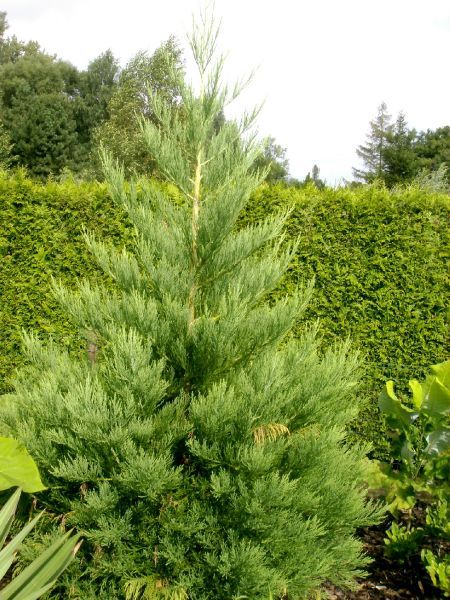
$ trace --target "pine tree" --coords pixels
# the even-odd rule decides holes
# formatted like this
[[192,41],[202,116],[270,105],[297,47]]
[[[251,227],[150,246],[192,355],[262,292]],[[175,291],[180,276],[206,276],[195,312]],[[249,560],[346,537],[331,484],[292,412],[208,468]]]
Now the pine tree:
[[325,183],[320,177],[320,171],[319,167],[315,164],[314,164],[312,169],[306,176],[303,183],[308,184],[312,183],[314,185],[319,189],[324,189],[325,185]]
[[175,114],[157,93],[151,97],[156,123],[143,122],[143,134],[160,171],[179,191],[178,202],[171,200],[160,185],[126,183],[122,169],[105,155],[105,171],[115,200],[125,205],[136,228],[135,251],[117,251],[88,235],[86,239],[99,264],[117,284],[115,294],[96,284],[81,283],[77,293],[56,287],[59,299],[89,337],[89,356],[69,355],[55,343],[44,344],[33,335],[25,338],[30,365],[17,379],[15,393],[4,405],[1,418],[15,436],[25,441],[50,486],[43,499],[48,508],[66,513],[65,522],[78,528],[85,538],[81,571],[68,570],[54,597],[93,599],[183,598],[192,600],[283,597],[303,599],[325,580],[349,585],[365,562],[354,529],[374,521],[378,511],[365,503],[362,486],[365,449],[345,444],[345,427],[358,411],[352,393],[357,362],[347,345],[320,353],[313,328],[296,341],[289,333],[310,297],[310,285],[273,306],[264,301],[283,276],[294,254],[282,241],[283,215],[252,226],[237,229],[237,220],[251,193],[266,174],[252,171],[258,148],[250,131],[258,111],[216,128],[217,116],[242,88],[239,84],[229,91],[219,83],[223,61],[212,62],[218,32],[209,20],[191,36],[191,45],[200,76],[199,93],[180,81],[184,114]]
[[410,181],[418,171],[418,161],[414,147],[414,143],[416,139],[416,131],[409,129],[404,113],[400,112],[391,131],[387,134],[386,144],[383,150],[382,154],[384,166],[384,179],[387,186],[390,187],[397,184]]
[[361,145],[357,148],[356,152],[358,156],[364,163],[364,169],[353,168],[353,173],[356,179],[362,180],[366,182],[370,182],[376,179],[383,179],[385,168],[383,153],[386,146],[389,133],[392,131],[391,118],[387,111],[387,106],[384,102],[379,106],[376,119],[370,122],[370,131],[367,136],[365,145]]

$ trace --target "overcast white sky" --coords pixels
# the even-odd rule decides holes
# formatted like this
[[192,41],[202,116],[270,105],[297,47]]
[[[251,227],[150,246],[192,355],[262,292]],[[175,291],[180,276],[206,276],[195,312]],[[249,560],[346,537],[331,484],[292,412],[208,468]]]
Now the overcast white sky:
[[[272,135],[280,145],[287,148],[291,176],[303,178],[315,162],[320,168],[320,173],[332,186],[342,178],[351,178],[352,167],[357,165],[355,149],[363,140],[379,104],[384,100],[394,117],[401,109],[405,112],[410,125],[418,129],[434,128],[450,124],[450,1],[441,0],[215,0],[215,13],[222,21],[220,49],[229,53],[226,75],[230,81],[259,67],[252,85],[239,102],[248,108],[265,99],[264,109],[259,119],[260,136]],[[123,66],[139,50],[145,49],[151,52],[173,32],[185,46],[185,34],[190,30],[191,18],[205,4],[202,0],[2,0],[0,10],[7,10],[11,33],[23,40],[35,39],[48,51],[83,68],[100,53],[110,48]]]

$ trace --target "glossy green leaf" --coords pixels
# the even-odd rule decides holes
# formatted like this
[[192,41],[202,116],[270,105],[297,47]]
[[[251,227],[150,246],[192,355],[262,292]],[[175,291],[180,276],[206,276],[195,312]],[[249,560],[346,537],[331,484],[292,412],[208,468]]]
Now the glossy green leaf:
[[423,402],[423,390],[422,386],[418,380],[414,379],[409,381],[409,386],[412,392],[412,398],[414,407],[419,411],[421,407]]
[[427,453],[432,454],[442,454],[450,449],[450,429],[443,428],[432,432],[426,437],[428,444],[426,451]]
[[24,492],[33,493],[45,489],[40,477],[36,464],[24,446],[17,441],[11,438],[0,437],[0,490],[4,490],[16,486],[20,487]]
[[450,360],[438,364],[431,367],[431,371],[440,381],[445,388],[450,389]]
[[393,387],[393,381],[386,382],[386,387],[380,395],[378,402],[380,410],[384,413],[388,415],[402,427],[410,425],[418,416],[418,412],[404,406],[395,394]]
[[424,394],[422,406],[422,411],[429,415],[434,416],[444,415],[450,413],[450,389],[446,388],[437,377],[428,377],[423,387]]
[[409,465],[413,465],[414,453],[410,446],[410,444],[407,439],[403,444],[401,448],[400,454],[403,460],[409,464]]

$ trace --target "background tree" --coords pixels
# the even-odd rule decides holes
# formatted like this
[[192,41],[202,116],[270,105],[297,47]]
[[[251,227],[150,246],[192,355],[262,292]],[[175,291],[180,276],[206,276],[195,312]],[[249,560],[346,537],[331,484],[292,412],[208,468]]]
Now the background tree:
[[357,362],[344,345],[322,353],[311,328],[297,341],[288,334],[304,309],[311,292],[310,285],[271,306],[265,301],[281,280],[293,256],[292,248],[281,249],[280,234],[286,217],[278,215],[236,231],[238,215],[261,180],[252,170],[258,151],[250,132],[256,112],[217,128],[217,118],[239,89],[230,94],[220,86],[222,61],[212,62],[218,32],[207,21],[202,31],[195,30],[190,42],[201,77],[199,94],[183,83],[179,71],[171,71],[182,97],[183,112],[175,112],[163,89],[148,96],[151,117],[142,124],[149,155],[158,161],[158,170],[178,190],[178,203],[149,182],[136,188],[125,181],[124,171],[105,155],[105,168],[113,197],[127,208],[136,230],[134,251],[115,250],[87,235],[88,246],[117,286],[114,294],[98,284],[81,283],[77,294],[57,287],[59,300],[98,347],[95,359],[69,354],[55,344],[45,345],[33,336],[26,340],[31,365],[18,376],[15,395],[1,405],[3,422],[29,447],[50,487],[45,493],[46,506],[66,512],[66,520],[85,533],[83,572],[68,573],[56,593],[84,598],[179,598],[227,600],[240,597],[267,600],[267,596],[305,598],[325,580],[346,585],[365,563],[354,529],[373,521],[375,510],[364,501],[364,448],[347,445],[345,430],[358,408],[350,393],[354,386]]
[[268,183],[276,183],[281,181],[285,181],[289,174],[289,163],[286,157],[286,149],[277,144],[274,137],[266,137],[262,143],[262,151],[254,162],[254,170],[268,170],[265,181]]
[[12,146],[10,138],[2,123],[0,121],[0,169],[6,169],[10,166],[12,158]]
[[438,169],[430,171],[426,169],[421,169],[415,176],[412,181],[412,184],[422,190],[435,193],[445,193],[450,194],[450,181],[447,167],[443,162]]
[[11,141],[16,164],[26,166],[31,175],[42,177],[59,174],[66,167],[78,172],[88,166],[92,149],[92,132],[108,115],[108,104],[116,86],[119,68],[118,63],[109,50],[90,63],[86,71],[80,72],[71,64],[44,53],[36,42],[20,42],[14,37],[8,38],[4,35],[7,29],[6,13],[0,13],[0,116]]
[[323,189],[325,186],[325,182],[321,179],[320,178],[320,171],[319,167],[315,164],[314,163],[312,170],[307,175],[303,183],[305,184],[312,183],[319,189]]
[[450,184],[450,125],[432,130],[428,129],[427,131],[418,133],[414,148],[418,162],[418,168],[427,172],[432,172],[437,171],[443,164],[446,170],[448,183]]
[[93,135],[96,128],[109,118],[109,104],[114,93],[117,88],[120,69],[119,63],[109,49],[89,63],[87,70],[79,73],[79,94],[75,97],[74,114],[77,123],[78,143],[81,147],[80,150],[86,161],[92,161]]
[[41,178],[46,178],[50,175],[56,175],[66,168],[76,171],[82,159],[79,154],[80,148],[78,141],[75,119],[70,101],[59,94],[53,93],[36,95],[27,112],[23,113],[24,103],[19,103],[15,105],[9,116],[16,119],[13,134],[13,147],[14,153],[20,160],[20,164],[25,166],[32,175]]
[[177,76],[183,72],[182,52],[175,38],[171,37],[150,56],[145,52],[139,52],[127,65],[120,75],[119,82],[107,106],[108,118],[96,129],[94,136],[96,148],[102,147],[112,153],[123,165],[127,174],[150,174],[154,171],[156,164],[143,140],[139,121],[144,117],[151,120],[154,118],[149,95],[157,91],[170,105],[174,111],[179,109],[180,92],[178,83],[173,74]]
[[388,133],[386,137],[386,142],[382,152],[382,156],[383,170],[378,177],[382,178],[388,187],[404,182],[410,181],[418,171],[418,163],[417,156],[414,145],[416,137],[416,131],[408,129],[407,122],[404,113],[400,112],[392,128]]
[[[36,42],[20,42],[15,36],[5,37],[8,26],[5,13],[0,13],[0,114],[12,144],[15,163],[26,167],[31,175],[44,178],[50,175],[57,175],[64,169],[80,172],[86,177],[102,177],[98,151],[102,145],[121,161],[128,174],[155,174],[156,163],[143,142],[139,122],[142,117],[152,120],[149,91],[159,90],[175,111],[183,110],[179,103],[179,91],[176,82],[170,80],[172,70],[183,72],[182,53],[173,35],[150,56],[145,52],[139,52],[122,71],[111,51],[106,51],[91,62],[86,71],[79,71],[68,63],[44,53]],[[255,169],[267,169],[267,183],[285,181],[288,176],[288,163],[285,149],[275,143],[273,136],[264,140],[264,148],[254,165]],[[223,126],[225,118],[224,113],[217,115],[216,128]]]
[[409,129],[404,113],[400,112],[394,124],[391,124],[391,117],[387,113],[387,106],[383,103],[379,108],[377,119],[370,123],[371,130],[365,146],[359,146],[357,153],[364,162],[366,169],[352,169],[356,178],[365,182],[370,182],[377,178],[382,181],[389,187],[402,183],[410,182],[414,179],[421,180],[440,181],[444,177],[450,185],[450,125],[433,130],[417,133],[415,129]]
[[378,178],[383,179],[385,168],[384,155],[384,151],[388,142],[388,137],[392,130],[391,116],[387,111],[387,106],[384,102],[379,106],[377,115],[375,120],[369,122],[370,130],[367,136],[365,145],[361,145],[357,148],[356,152],[358,156],[364,163],[364,169],[353,168],[353,173],[356,179],[362,180],[366,182],[370,182]]
[[3,123],[10,136],[14,154],[18,163],[27,167],[30,173],[41,177],[59,173],[64,166],[75,164],[77,157],[77,128],[74,111],[74,99],[78,93],[77,86],[78,71],[71,65],[41,52],[32,55],[25,55],[13,62],[6,63],[0,67],[0,112]]
[[6,33],[9,27],[7,20],[7,13],[3,11],[0,14],[0,65],[12,62],[15,62],[20,58],[27,55],[34,55],[40,52],[40,47],[38,43],[34,41],[27,42],[27,43],[19,41],[16,36],[6,37]]

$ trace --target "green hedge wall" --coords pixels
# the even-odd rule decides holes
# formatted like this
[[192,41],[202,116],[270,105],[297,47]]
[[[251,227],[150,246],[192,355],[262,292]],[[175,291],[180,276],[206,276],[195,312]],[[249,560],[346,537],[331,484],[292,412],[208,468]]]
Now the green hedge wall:
[[110,239],[117,245],[123,244],[131,236],[126,224],[125,214],[112,205],[104,185],[87,183],[78,185],[73,182],[40,184],[29,180],[20,172],[13,176],[0,175],[0,394],[10,389],[9,381],[14,369],[23,363],[21,352],[21,330],[33,330],[41,333],[43,337],[50,336],[68,346],[79,348],[84,343],[76,334],[72,323],[68,321],[53,297],[51,290],[52,277],[72,287],[78,278],[104,276],[87,252],[81,232],[86,227]]
[[[279,185],[262,187],[255,193],[241,222],[253,222],[273,211],[291,209],[286,228],[287,239],[298,242],[296,260],[275,294],[291,293],[299,283],[315,276],[316,292],[306,315],[307,320],[320,319],[320,328],[325,344],[349,337],[364,355],[362,384],[359,392],[367,401],[367,408],[355,426],[355,431],[374,442],[378,455],[383,453],[382,432],[376,413],[376,399],[386,379],[395,379],[400,385],[413,376],[420,378],[431,364],[444,360],[448,352],[448,312],[449,280],[448,273],[450,200],[448,196],[409,190],[390,192],[382,188],[368,188],[318,191],[314,186],[300,190]],[[86,251],[81,233],[84,226],[118,246],[129,244],[132,234],[122,210],[113,206],[103,184],[69,182],[41,184],[32,182],[19,173],[13,176],[0,175],[0,392],[8,391],[13,370],[23,362],[20,349],[21,329],[40,331],[44,336],[49,334],[78,351],[84,344],[60,310],[51,293],[51,277],[73,286],[79,277],[103,277]]]
[[290,207],[292,211],[287,224],[287,238],[298,242],[296,261],[280,287],[279,293],[290,293],[301,280],[315,277],[315,295],[306,314],[308,320],[320,319],[320,329],[326,343],[349,337],[363,355],[362,383],[359,392],[366,401],[366,407],[353,429],[373,443],[379,456],[384,449],[381,421],[378,416],[377,399],[386,379],[394,379],[400,391],[408,379],[423,377],[430,365],[448,358],[449,340],[448,332],[450,228],[450,196],[441,194],[431,194],[412,188],[393,192],[379,187],[362,187],[355,190],[345,189],[319,191],[313,187],[300,190],[278,186],[260,188],[252,199],[244,221],[251,222],[272,211]]

